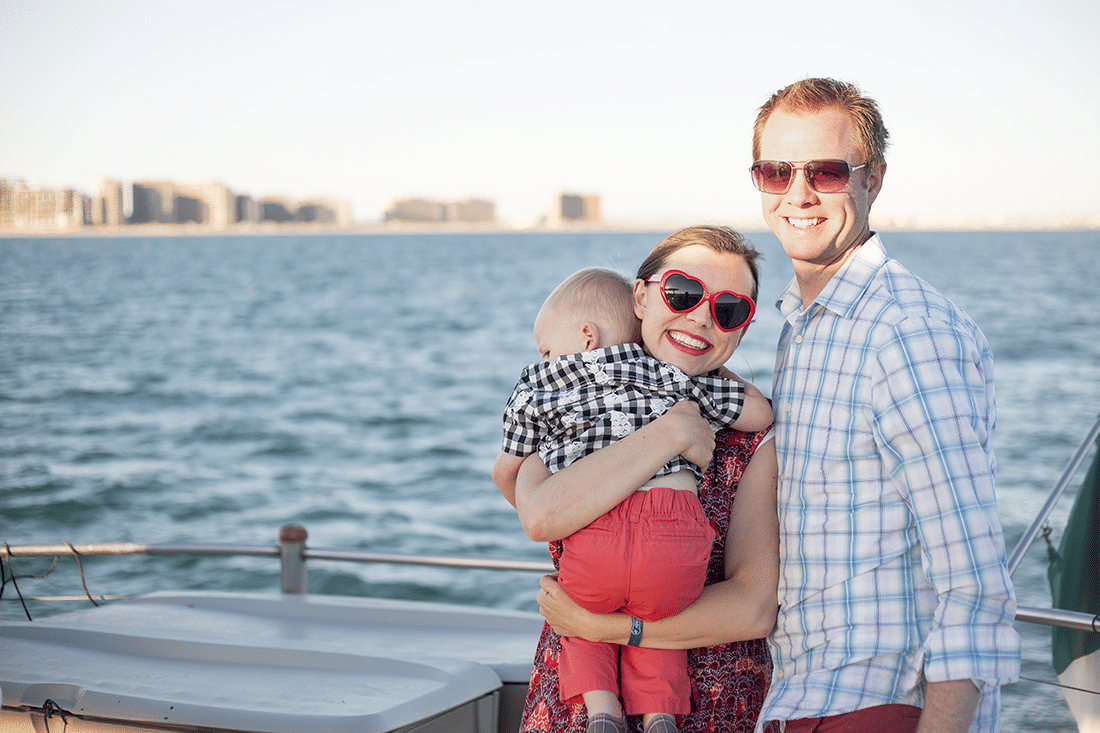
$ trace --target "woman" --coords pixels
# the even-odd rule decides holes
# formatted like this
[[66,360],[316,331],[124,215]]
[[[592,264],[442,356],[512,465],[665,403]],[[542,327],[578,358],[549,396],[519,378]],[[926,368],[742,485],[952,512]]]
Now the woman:
[[[694,711],[679,721],[679,730],[736,733],[752,730],[771,675],[770,659],[763,639],[775,620],[778,565],[778,537],[775,505],[776,463],[773,443],[762,434],[725,430],[714,434],[693,403],[683,402],[647,426],[551,475],[537,455],[524,462],[517,485],[516,504],[523,527],[533,539],[551,542],[551,555],[557,563],[561,539],[590,524],[641,486],[669,459],[679,454],[697,464],[709,466],[700,488],[700,499],[718,538],[712,550],[705,591],[693,604],[676,616],[645,624],[640,640],[643,647],[688,649]],[[687,310],[673,310],[663,294],[659,276],[674,268],[702,282],[708,294],[728,289],[743,293],[747,271],[755,301],[758,287],[757,252],[732,230],[719,227],[693,227],[671,234],[642,262],[635,284],[635,309],[642,322],[643,339],[653,356],[695,374],[721,367],[739,344],[745,330],[726,331],[716,326],[714,305],[704,297]],[[521,731],[528,733],[582,733],[587,720],[584,705],[567,706],[560,701],[557,670],[561,634],[626,645],[631,637],[631,618],[623,614],[594,615],[573,604],[551,577],[545,577],[538,601],[548,622],[538,645]]]

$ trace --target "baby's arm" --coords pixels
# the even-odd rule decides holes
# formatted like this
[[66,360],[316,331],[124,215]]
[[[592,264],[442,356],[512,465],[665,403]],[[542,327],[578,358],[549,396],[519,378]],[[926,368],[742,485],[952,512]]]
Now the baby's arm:
[[735,429],[747,432],[762,430],[770,426],[774,420],[774,415],[770,403],[756,387],[747,381],[741,380],[734,375],[735,379],[742,382],[744,390],[743,408],[739,416],[732,425]]
[[774,415],[769,402],[757,388],[750,382],[741,378],[725,367],[720,367],[716,372],[717,376],[742,383],[744,393],[742,410],[739,416],[731,425],[735,429],[747,432],[762,430],[771,426],[774,420]]
[[503,496],[515,507],[516,506],[515,493],[518,474],[525,457],[513,455],[501,450],[492,469],[492,478]]

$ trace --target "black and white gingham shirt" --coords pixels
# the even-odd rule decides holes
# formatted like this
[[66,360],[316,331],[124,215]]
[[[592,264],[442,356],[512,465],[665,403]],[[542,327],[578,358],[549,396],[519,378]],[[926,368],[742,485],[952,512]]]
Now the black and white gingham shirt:
[[[717,427],[730,426],[740,415],[744,399],[743,386],[740,382],[711,375],[689,377],[676,367],[649,357],[639,345],[631,343],[565,356],[553,361],[535,363],[525,368],[505,409],[503,450],[511,455],[525,456],[537,451],[553,474],[575,460],[620,439],[662,415],[678,401],[689,399],[699,403],[701,415]],[[701,478],[701,469],[678,455],[658,472],[657,477],[688,468]]]

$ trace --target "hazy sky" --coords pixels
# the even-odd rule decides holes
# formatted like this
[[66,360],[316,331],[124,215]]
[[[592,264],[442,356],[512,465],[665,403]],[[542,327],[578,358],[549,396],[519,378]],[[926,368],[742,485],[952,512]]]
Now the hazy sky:
[[102,1],[0,0],[0,176],[22,178],[35,187],[75,186],[91,194],[99,177],[224,182],[241,194],[331,195],[350,200],[357,220],[377,220],[393,197],[486,198],[497,201],[498,217],[525,225],[544,212],[558,191],[600,193],[606,219],[636,222],[724,220],[758,216],[759,198],[749,180],[751,125],[757,107],[776,89],[804,76],[830,76],[855,82],[880,102],[892,139],[885,185],[872,216],[1096,216],[1100,199],[1100,4],[1095,0],[926,0],[910,3],[874,1],[561,0],[217,1]]

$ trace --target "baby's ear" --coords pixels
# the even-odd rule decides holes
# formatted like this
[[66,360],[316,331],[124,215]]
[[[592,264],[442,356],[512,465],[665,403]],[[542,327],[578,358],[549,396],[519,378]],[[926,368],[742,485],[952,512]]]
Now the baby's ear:
[[603,347],[600,341],[600,334],[598,326],[590,322],[584,322],[581,327],[582,334],[585,344],[585,351],[589,351]]

